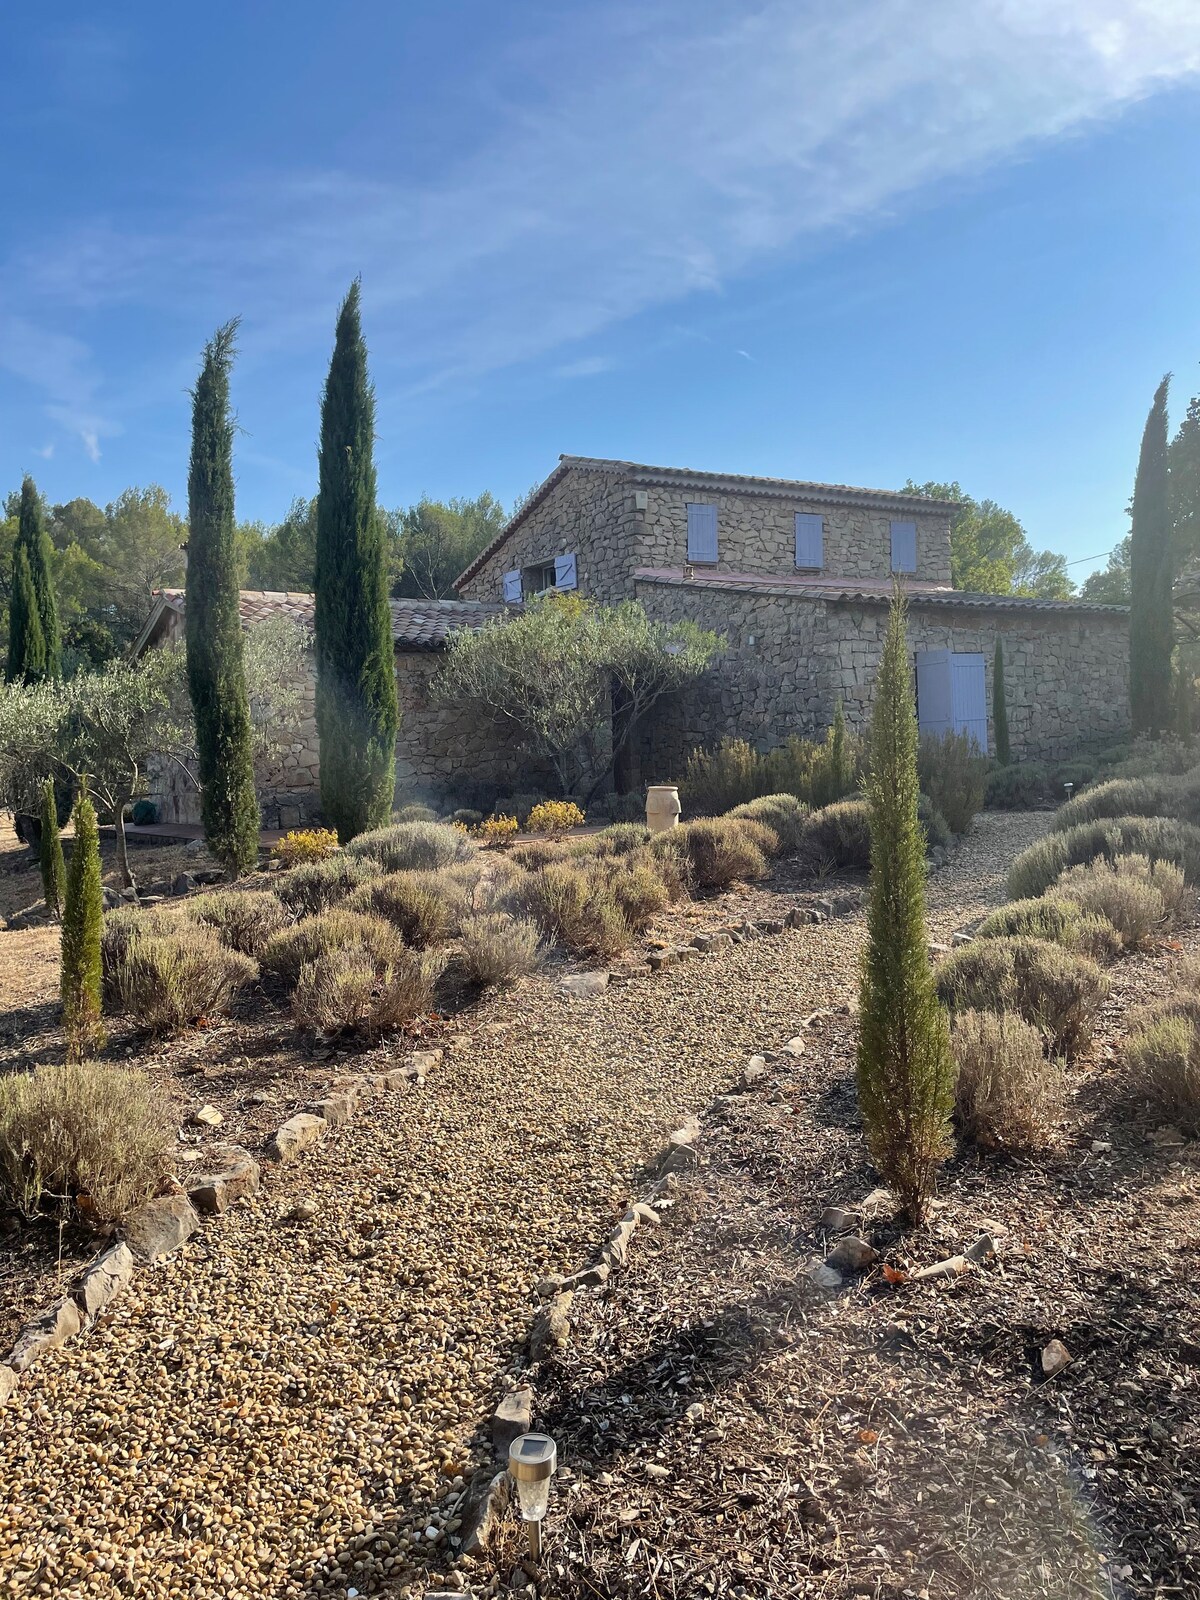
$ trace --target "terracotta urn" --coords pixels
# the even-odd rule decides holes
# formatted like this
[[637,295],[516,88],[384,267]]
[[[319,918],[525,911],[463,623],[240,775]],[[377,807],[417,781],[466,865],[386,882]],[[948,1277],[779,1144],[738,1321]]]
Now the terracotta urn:
[[678,825],[681,812],[678,788],[673,785],[653,785],[648,788],[646,806],[646,822],[651,834],[660,833]]

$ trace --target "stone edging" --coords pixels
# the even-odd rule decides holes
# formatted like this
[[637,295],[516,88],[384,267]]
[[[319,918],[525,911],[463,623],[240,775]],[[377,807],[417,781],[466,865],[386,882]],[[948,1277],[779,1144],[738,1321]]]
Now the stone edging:
[[743,921],[696,934],[689,944],[672,946],[651,952],[645,961],[649,970],[653,974],[669,966],[766,936],[777,936],[790,929],[823,923],[831,918],[850,914],[863,906],[862,895],[846,893],[836,896],[820,896],[812,906],[794,907],[783,917]]

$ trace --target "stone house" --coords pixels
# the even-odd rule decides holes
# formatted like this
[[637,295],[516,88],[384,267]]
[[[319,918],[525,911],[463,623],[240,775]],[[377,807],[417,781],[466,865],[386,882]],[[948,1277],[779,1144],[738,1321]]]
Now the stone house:
[[[500,741],[462,710],[433,702],[428,687],[451,632],[462,627],[477,628],[511,608],[469,601],[400,599],[390,601],[401,725],[396,764],[398,794],[440,797],[453,789],[470,797],[472,787],[503,792],[536,788],[541,774],[530,775],[528,757]],[[295,737],[269,772],[258,776],[264,827],[294,828],[314,818],[319,808],[319,757],[315,716],[315,676],[310,654],[299,685],[299,721]],[[302,628],[311,640],[314,600],[310,593],[241,591],[240,609],[243,626],[248,630],[273,615],[284,614]],[[177,770],[160,764],[149,776],[150,790],[163,822],[199,821],[198,789]],[[147,649],[184,638],[184,592],[175,588],[160,592],[131,653],[135,658]]]
[[1056,758],[1123,737],[1128,729],[1128,621],[1126,608],[957,592],[951,586],[950,529],[954,505],[902,493],[563,456],[559,465],[455,583],[465,600],[512,605],[547,588],[572,589],[606,603],[636,597],[652,617],[672,621],[688,618],[725,636],[727,650],[699,685],[660,709],[640,734],[641,777],[649,781],[675,780],[690,748],[736,734],[765,749],[793,734],[820,736],[842,701],[851,726],[865,724],[895,576],[908,593],[919,720],[924,731],[967,730],[992,751],[991,683],[995,641],[1002,638],[1010,740],[1015,756]]

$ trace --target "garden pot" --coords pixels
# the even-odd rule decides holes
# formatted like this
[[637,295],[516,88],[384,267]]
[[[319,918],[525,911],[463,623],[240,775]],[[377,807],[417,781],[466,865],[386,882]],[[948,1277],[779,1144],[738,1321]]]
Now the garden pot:
[[681,811],[678,788],[673,785],[655,785],[648,788],[646,806],[646,821],[651,834],[660,833],[678,825]]

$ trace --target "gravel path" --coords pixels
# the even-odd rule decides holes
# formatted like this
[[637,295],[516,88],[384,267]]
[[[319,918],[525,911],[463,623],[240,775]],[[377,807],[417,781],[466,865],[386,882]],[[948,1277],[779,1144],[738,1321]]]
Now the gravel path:
[[[808,1011],[849,1000],[855,989],[863,919],[858,915],[747,944],[577,1002],[541,978],[477,1011],[423,1091],[383,1099],[154,1272],[143,1273],[106,1325],[47,1359],[0,1414],[0,1482],[17,1487],[0,1508],[0,1594],[186,1596],[196,1599],[423,1592],[427,1568],[443,1569],[462,1477],[484,1458],[476,1427],[519,1360],[536,1279],[580,1264],[625,1200],[632,1175],[678,1121],[730,1084],[747,1052],[788,1039]],[[1046,829],[1045,816],[981,816],[961,853],[930,884],[931,935],[941,937],[1003,899],[1003,875],[1012,856]],[[316,1208],[310,1223],[284,1220],[301,1195]]]

